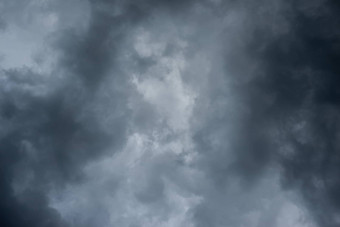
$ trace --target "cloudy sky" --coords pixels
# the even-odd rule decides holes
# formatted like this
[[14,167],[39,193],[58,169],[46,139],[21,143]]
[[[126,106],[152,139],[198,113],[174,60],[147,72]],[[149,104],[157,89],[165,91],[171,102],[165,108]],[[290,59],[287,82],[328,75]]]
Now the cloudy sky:
[[0,225],[4,227],[285,227],[340,227],[340,2],[335,0],[71,0],[0,0]]

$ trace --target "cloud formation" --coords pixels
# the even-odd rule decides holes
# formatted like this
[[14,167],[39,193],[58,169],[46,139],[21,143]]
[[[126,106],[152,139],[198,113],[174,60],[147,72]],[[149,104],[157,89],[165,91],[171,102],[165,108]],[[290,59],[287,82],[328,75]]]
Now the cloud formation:
[[285,226],[310,227],[338,227],[340,220],[338,138],[339,104],[338,79],[340,4],[328,0],[298,1],[231,1],[208,0],[192,1],[145,0],[131,1],[98,0],[94,1],[5,0],[0,5],[0,123],[0,220],[1,226],[153,226],[182,227],[228,226],[281,227]]

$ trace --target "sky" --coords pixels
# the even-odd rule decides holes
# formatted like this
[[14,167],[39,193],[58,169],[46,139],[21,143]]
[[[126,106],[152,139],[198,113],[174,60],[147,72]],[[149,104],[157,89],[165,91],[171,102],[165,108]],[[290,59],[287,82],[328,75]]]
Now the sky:
[[70,0],[0,0],[0,226],[7,227],[37,227],[340,227],[340,4],[337,0]]

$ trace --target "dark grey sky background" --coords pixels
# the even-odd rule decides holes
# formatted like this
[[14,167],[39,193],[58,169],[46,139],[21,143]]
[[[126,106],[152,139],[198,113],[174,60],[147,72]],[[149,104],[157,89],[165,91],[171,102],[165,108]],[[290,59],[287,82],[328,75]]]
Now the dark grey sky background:
[[0,226],[8,227],[35,226],[42,227],[237,227],[340,227],[340,77],[340,2],[335,0],[224,0],[88,0],[0,0]]

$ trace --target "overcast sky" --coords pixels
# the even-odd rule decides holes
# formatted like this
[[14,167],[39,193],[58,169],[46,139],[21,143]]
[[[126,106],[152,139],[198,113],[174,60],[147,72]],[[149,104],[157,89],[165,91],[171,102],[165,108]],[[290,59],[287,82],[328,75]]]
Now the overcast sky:
[[44,0],[0,0],[0,226],[7,227],[278,227],[338,227],[340,223],[340,1],[331,0]]

